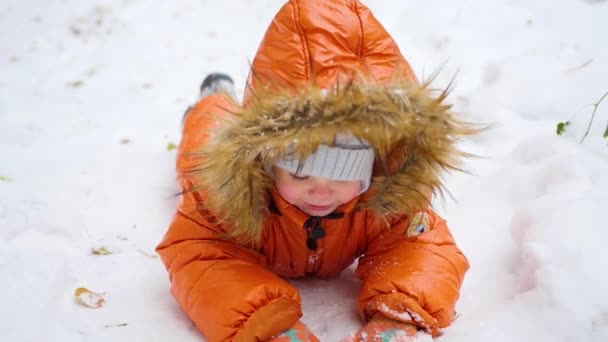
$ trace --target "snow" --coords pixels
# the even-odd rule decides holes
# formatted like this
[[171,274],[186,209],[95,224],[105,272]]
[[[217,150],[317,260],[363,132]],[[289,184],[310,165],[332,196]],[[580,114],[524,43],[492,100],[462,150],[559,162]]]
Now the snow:
[[[174,163],[176,151],[166,147],[179,142],[181,113],[195,98],[203,76],[214,71],[230,72],[242,93],[250,61],[270,19],[282,4],[281,0],[209,2],[205,1],[147,2],[140,0],[59,1],[9,0],[0,4],[0,246],[0,341],[204,341],[170,295],[168,276],[153,250],[168,227],[177,202]],[[370,0],[365,2],[395,38],[418,75],[424,79],[443,66],[434,84],[444,88],[455,76],[455,86],[449,98],[465,119],[491,124],[490,130],[461,144],[476,156],[464,165],[470,174],[451,174],[445,178],[451,196],[437,200],[436,208],[447,220],[471,264],[457,308],[459,317],[438,341],[608,341],[608,256],[605,214],[608,207],[608,141],[601,136],[608,122],[608,100],[600,104],[588,137],[580,144],[595,104],[608,89],[608,0],[586,0],[388,1]],[[304,299],[304,321],[324,341],[337,341],[355,332],[360,324],[354,308],[359,285],[349,271],[329,280],[296,280]],[[79,286],[103,295],[106,303],[98,310],[77,303],[73,293]],[[556,124],[571,121],[562,137],[555,134]],[[110,255],[96,255],[91,251],[105,247]]]

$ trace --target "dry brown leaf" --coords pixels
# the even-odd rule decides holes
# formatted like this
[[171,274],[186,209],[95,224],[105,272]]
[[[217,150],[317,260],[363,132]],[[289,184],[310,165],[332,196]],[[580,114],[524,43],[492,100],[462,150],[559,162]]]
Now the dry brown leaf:
[[74,295],[79,303],[87,307],[96,309],[100,308],[104,305],[105,301],[103,294],[94,292],[84,287],[80,287],[75,290]]
[[101,248],[92,248],[91,252],[95,255],[109,255],[113,253],[104,247],[99,247]]

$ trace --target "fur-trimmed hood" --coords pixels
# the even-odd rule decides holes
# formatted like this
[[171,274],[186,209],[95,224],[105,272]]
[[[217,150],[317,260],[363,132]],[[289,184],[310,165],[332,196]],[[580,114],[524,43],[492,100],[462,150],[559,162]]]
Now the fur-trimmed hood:
[[446,92],[433,93],[428,84],[397,83],[385,85],[359,84],[338,87],[328,91],[312,87],[297,94],[290,92],[262,94],[243,107],[235,106],[236,110],[212,136],[199,153],[202,161],[195,174],[196,185],[202,187],[208,195],[207,205],[231,226],[231,233],[248,242],[254,242],[260,236],[268,209],[273,180],[265,170],[289,153],[288,147],[292,146],[295,152],[304,160],[321,144],[333,146],[336,135],[347,132],[368,142],[375,150],[375,164],[371,188],[361,199],[362,205],[382,217],[408,212],[427,207],[432,193],[442,188],[441,172],[458,168],[458,160],[467,154],[457,149],[456,141],[463,136],[476,133],[475,128],[459,120],[450,110],[450,106],[444,103]]
[[363,4],[356,0],[332,1],[290,0],[278,12],[269,27],[253,61],[243,104],[233,103],[233,114],[210,134],[211,138],[200,151],[202,161],[194,175],[195,185],[207,193],[206,206],[230,226],[230,233],[249,243],[259,240],[268,208],[273,181],[265,169],[286,155],[291,145],[303,160],[321,144],[333,146],[336,135],[347,132],[370,143],[375,151],[375,165],[370,189],[360,197],[361,204],[383,217],[427,207],[433,192],[441,189],[441,171],[456,168],[459,157],[467,155],[456,148],[455,143],[461,136],[477,132],[471,126],[461,122],[444,102],[447,92],[433,92],[427,83],[419,84],[394,40]]

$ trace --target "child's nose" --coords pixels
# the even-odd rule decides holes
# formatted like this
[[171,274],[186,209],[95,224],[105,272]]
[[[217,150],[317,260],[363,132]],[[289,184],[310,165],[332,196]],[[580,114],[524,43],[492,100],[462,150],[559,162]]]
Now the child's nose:
[[309,192],[311,196],[317,197],[320,198],[329,197],[333,191],[329,183],[327,182],[322,181],[318,181],[311,187]]

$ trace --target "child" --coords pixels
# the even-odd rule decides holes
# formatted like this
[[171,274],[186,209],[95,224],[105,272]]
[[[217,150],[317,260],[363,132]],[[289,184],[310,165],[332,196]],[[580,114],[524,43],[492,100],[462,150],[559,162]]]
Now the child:
[[224,74],[211,74],[203,84],[204,97],[186,114],[177,168],[184,195],[172,224],[157,250],[169,272],[174,296],[208,341],[319,341],[299,320],[302,316],[299,293],[283,278],[309,276],[329,277],[340,273],[357,259],[356,276],[363,281],[357,308],[365,326],[348,341],[405,341],[420,329],[436,337],[454,318],[454,308],[468,263],[456,245],[444,220],[429,208],[432,192],[441,189],[441,170],[456,168],[459,157],[466,155],[455,147],[457,138],[477,132],[457,119],[443,102],[446,92],[434,96],[427,83],[420,85],[393,40],[365,6],[356,0],[340,1],[289,0],[275,16],[253,61],[243,105],[236,103],[228,93],[232,80]]

